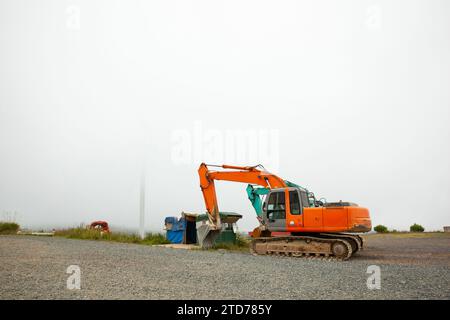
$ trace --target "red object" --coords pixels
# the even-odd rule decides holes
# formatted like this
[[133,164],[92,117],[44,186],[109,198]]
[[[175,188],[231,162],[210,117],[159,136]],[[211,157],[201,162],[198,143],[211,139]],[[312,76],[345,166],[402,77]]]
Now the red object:
[[110,233],[109,227],[107,222],[105,221],[95,221],[91,223],[90,228],[91,229],[98,229],[103,232],[108,233]]

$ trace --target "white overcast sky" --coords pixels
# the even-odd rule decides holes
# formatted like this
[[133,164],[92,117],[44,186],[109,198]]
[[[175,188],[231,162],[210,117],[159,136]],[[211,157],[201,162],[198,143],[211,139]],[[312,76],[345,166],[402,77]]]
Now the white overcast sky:
[[[147,1],[75,0],[1,0],[0,5],[0,220],[14,217],[22,226],[33,228],[67,227],[104,218],[116,227],[137,228],[139,220],[139,181],[143,161],[148,172],[146,230],[161,230],[165,216],[178,216],[181,211],[205,212],[196,170],[201,161],[249,165],[261,163],[279,176],[305,186],[327,200],[348,200],[369,208],[374,225],[384,224],[391,228],[406,229],[413,223],[420,223],[428,229],[438,229],[450,224],[449,120],[450,98],[450,2],[445,0],[256,1],[242,0]],[[243,213],[240,229],[249,230],[258,224],[245,192],[245,185],[221,182],[217,186],[220,210]],[[249,146],[243,149],[227,144],[234,139]],[[254,138],[241,138],[244,131]]]

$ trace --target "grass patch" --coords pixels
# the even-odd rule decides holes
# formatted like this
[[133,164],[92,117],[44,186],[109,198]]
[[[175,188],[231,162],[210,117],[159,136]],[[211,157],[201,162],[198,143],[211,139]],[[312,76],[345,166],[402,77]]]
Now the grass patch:
[[125,243],[129,243],[149,245],[164,244],[170,243],[163,234],[157,233],[150,233],[146,234],[145,238],[141,239],[139,235],[135,234],[131,234],[118,232],[104,233],[102,234],[100,230],[86,228],[83,224],[78,227],[60,230],[57,230],[54,235],[57,236],[73,239],[96,240],[107,241],[111,241]]
[[10,222],[0,222],[0,234],[16,234],[18,231],[20,227],[19,224]]
[[423,238],[446,237],[450,237],[450,233],[440,232],[420,232],[418,233],[414,232],[402,231],[398,231],[396,232],[391,232],[380,234],[379,233],[375,234],[366,234],[362,236],[365,237],[381,237],[400,238]]
[[142,242],[143,244],[152,245],[164,244],[168,244],[170,243],[163,234],[159,233],[148,233]]

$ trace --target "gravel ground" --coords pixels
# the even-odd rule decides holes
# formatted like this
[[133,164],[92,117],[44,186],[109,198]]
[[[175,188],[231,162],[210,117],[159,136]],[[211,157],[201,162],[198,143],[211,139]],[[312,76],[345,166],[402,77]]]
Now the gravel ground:
[[[367,248],[349,261],[341,262],[308,260],[300,258],[253,256],[249,254],[221,251],[184,250],[140,245],[46,237],[20,236],[0,236],[0,299],[450,299],[450,237],[440,237],[420,239],[397,239],[386,237],[367,237]],[[68,275],[65,271],[69,265],[79,265],[81,269],[81,290],[69,290],[66,286]],[[367,288],[367,267],[374,264],[381,267],[381,290],[371,290]]]

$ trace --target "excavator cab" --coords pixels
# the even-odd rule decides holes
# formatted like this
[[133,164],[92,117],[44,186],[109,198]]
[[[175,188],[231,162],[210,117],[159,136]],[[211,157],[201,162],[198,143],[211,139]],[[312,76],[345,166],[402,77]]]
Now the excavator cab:
[[262,212],[263,210],[262,219],[263,223],[270,231],[287,231],[287,217],[290,217],[289,221],[290,225],[295,220],[294,224],[299,225],[303,225],[303,217],[304,207],[309,207],[309,201],[307,192],[294,187],[287,188],[272,189],[267,196],[263,205]]
[[263,221],[267,227],[271,230],[276,231],[284,231],[286,222],[286,200],[285,193],[284,189],[279,189],[271,192],[267,197],[263,207]]

